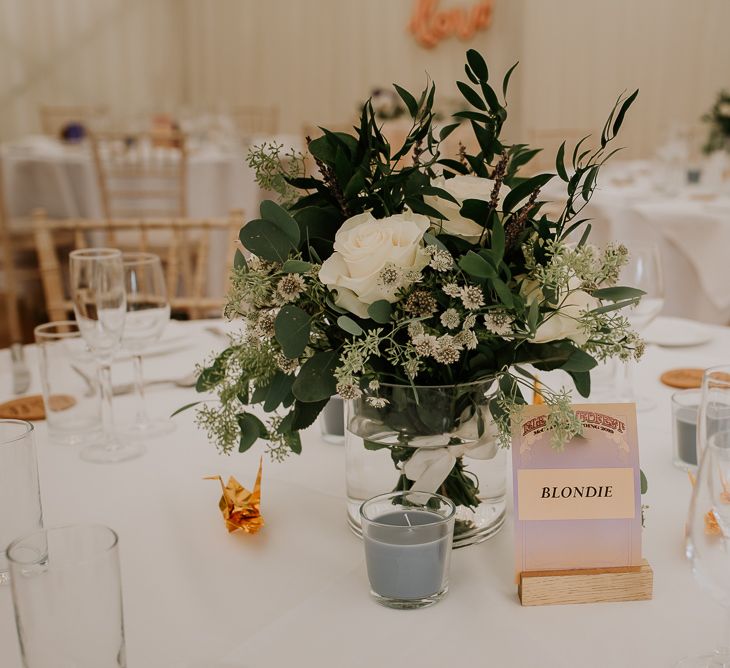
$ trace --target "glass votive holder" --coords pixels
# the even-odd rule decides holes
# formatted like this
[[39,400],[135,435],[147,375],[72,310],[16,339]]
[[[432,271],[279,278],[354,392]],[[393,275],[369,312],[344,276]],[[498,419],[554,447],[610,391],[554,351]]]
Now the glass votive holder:
[[360,513],[368,576],[374,600],[387,607],[399,609],[415,609],[433,605],[447,594],[456,508],[452,501],[440,495],[425,492],[399,491],[377,496],[364,502],[360,508]]
[[702,389],[688,389],[675,392],[671,397],[673,440],[673,464],[684,471],[696,469],[697,465],[697,452],[696,439],[698,414],[702,396]]
[[324,441],[329,443],[338,444],[343,444],[345,439],[344,416],[344,402],[342,398],[335,396],[328,401],[319,417],[321,433]]
[[40,529],[42,525],[42,512],[36,450],[33,434],[34,428],[32,424],[26,421],[10,419],[0,419],[0,584],[7,584],[9,577],[6,556],[6,548],[17,536]]
[[77,323],[73,321],[56,321],[37,326],[34,331],[38,352],[41,382],[49,437],[56,442],[67,445],[90,445],[101,440],[101,405],[100,394],[96,378],[96,363],[80,333]]

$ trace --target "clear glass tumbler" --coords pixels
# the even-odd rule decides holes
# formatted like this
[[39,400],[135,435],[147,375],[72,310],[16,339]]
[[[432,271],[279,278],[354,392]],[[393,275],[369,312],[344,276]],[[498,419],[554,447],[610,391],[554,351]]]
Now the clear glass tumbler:
[[39,325],[34,331],[39,354],[39,362],[45,410],[49,436],[53,441],[67,445],[89,445],[102,442],[101,403],[97,375],[97,364],[79,330],[78,324],[73,321],[59,321]]
[[5,551],[9,543],[18,536],[42,528],[42,514],[36,452],[33,434],[33,425],[27,421],[8,419],[0,419],[0,585],[8,582],[8,568]]
[[117,533],[103,525],[75,525],[37,531],[18,538],[11,543],[7,552],[10,569],[13,599],[22,659],[25,668],[125,668],[126,664]]
[[360,512],[368,575],[373,598],[383,606],[400,609],[414,609],[433,605],[447,593],[456,508],[452,501],[441,495],[424,492],[405,491],[380,495],[363,503]]

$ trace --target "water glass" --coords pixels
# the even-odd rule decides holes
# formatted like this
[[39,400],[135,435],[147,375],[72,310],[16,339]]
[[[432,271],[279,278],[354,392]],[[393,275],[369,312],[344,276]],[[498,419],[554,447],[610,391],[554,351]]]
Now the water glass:
[[100,445],[90,446],[81,451],[81,457],[87,461],[102,463],[115,463],[136,457],[144,453],[144,447],[134,442],[121,442],[115,433],[111,376],[111,365],[113,356],[120,348],[126,313],[126,297],[121,250],[105,248],[90,248],[71,251],[70,256],[70,281],[75,315],[82,335],[98,364],[98,376],[102,397],[102,413],[103,439]]
[[[622,269],[619,284],[641,289],[645,293],[637,305],[626,309],[625,313],[634,330],[640,333],[660,314],[664,306],[664,287],[663,272],[660,251],[656,244],[630,243],[628,263]],[[622,402],[637,403],[637,410],[644,411],[656,408],[656,403],[651,397],[635,396],[633,376],[633,363],[629,361],[624,363],[622,376],[619,380],[619,397]]]
[[706,369],[702,380],[702,393],[698,418],[697,443],[698,460],[701,459],[702,452],[710,437],[716,433],[730,431],[730,365],[721,365]]
[[13,599],[23,665],[27,668],[122,668],[126,666],[120,573],[117,534],[110,528],[100,525],[75,525],[37,531],[18,538],[10,545],[7,552],[10,569]]
[[150,418],[145,399],[142,363],[144,350],[158,341],[170,318],[170,306],[167,296],[166,282],[159,256],[151,253],[139,252],[129,252],[122,255],[126,296],[127,312],[122,341],[123,347],[133,354],[135,392],[137,397],[137,408],[134,424],[123,427],[122,431],[126,434],[140,438],[151,438],[173,431],[176,425],[169,418]]
[[447,593],[450,559],[452,547],[456,508],[452,501],[440,495],[423,492],[401,491],[377,496],[363,503],[360,512],[368,575],[373,598],[383,606],[400,609],[414,609],[433,605]]
[[[717,602],[724,607],[727,619],[726,634],[730,631],[730,431],[719,431],[710,436],[705,445],[691,501],[686,533],[686,554],[691,563],[694,576],[699,585]],[[720,668],[730,666],[730,635],[726,635],[712,653],[703,656],[686,658],[676,664],[677,668]]]
[[73,321],[58,321],[37,326],[34,331],[37,345],[45,411],[49,436],[53,441],[67,445],[89,445],[100,442],[102,436],[100,395],[96,378],[96,362],[82,337],[77,323]]
[[684,471],[693,470],[697,467],[697,423],[702,394],[700,389],[679,390],[672,395],[671,400],[673,435],[673,464]]
[[5,554],[5,550],[9,543],[18,536],[42,528],[42,514],[36,452],[33,434],[33,425],[27,421],[8,419],[0,419],[0,584],[5,584],[8,580],[8,567]]

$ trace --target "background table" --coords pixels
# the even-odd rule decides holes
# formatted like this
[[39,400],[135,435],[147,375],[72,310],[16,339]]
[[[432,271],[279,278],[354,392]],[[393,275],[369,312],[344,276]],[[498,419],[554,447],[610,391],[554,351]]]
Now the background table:
[[[548,668],[640,666],[644,668],[670,666],[682,656],[711,650],[723,633],[724,612],[698,587],[683,556],[683,532],[690,491],[687,475],[671,466],[670,390],[657,382],[660,372],[676,366],[706,366],[730,361],[730,329],[714,327],[715,340],[702,346],[680,350],[650,347],[637,373],[638,390],[656,396],[658,409],[639,415],[641,462],[649,480],[643,553],[655,570],[654,600],[645,602],[521,608],[514,583],[511,518],[501,533],[485,543],[454,552],[449,596],[431,609],[410,612],[386,610],[369,599],[362,543],[350,533],[345,522],[344,447],[322,442],[316,424],[303,435],[303,453],[280,464],[264,461],[262,499],[266,527],[256,536],[227,533],[217,506],[220,490],[217,482],[201,480],[205,475],[234,475],[250,489],[263,448],[260,444],[244,455],[219,456],[189,412],[176,416],[177,432],[150,443],[144,457],[116,465],[95,465],[80,461],[77,450],[49,444],[43,422],[36,426],[45,525],[101,521],[119,532],[129,667],[134,668],[264,668],[290,665],[359,667],[413,665],[442,668],[449,665],[540,666]],[[184,374],[214,348],[226,345],[200,323],[176,324],[189,338],[189,348],[147,359],[147,380]],[[9,587],[0,588],[0,666],[19,667]],[[155,414],[167,414],[196,397],[194,391],[168,387],[148,390],[148,405]],[[0,401],[10,398],[10,368],[8,350],[0,351]],[[119,414],[132,416],[133,397],[118,398]],[[115,366],[115,383],[132,373],[127,362]],[[39,389],[33,348],[27,354],[34,373],[33,392]]]
[[[630,162],[609,162],[599,176],[599,184],[591,201],[580,215],[592,221],[591,242],[599,246],[616,240],[630,247],[633,242],[648,242],[658,245],[663,262],[666,298],[663,315],[678,316],[720,324],[730,324],[730,264],[727,253],[730,246],[730,184],[720,182],[709,185],[686,185],[684,168],[678,173],[664,170],[658,165],[643,161]],[[542,193],[546,198],[558,201],[565,196],[564,185],[556,179]]]
[[[1,155],[3,163],[4,189],[9,216],[28,216],[34,208],[44,208],[50,218],[98,218],[103,216],[99,190],[89,144],[65,145],[51,137],[36,136],[3,145]],[[248,146],[274,141],[301,151],[302,138],[292,135],[278,135],[271,137],[251,137],[248,144],[221,145],[211,142],[193,142],[189,147],[187,182],[188,201],[187,205],[189,217],[212,217],[225,216],[233,209],[242,209],[251,217],[257,215],[259,203],[266,194],[256,185],[254,171],[245,163]]]

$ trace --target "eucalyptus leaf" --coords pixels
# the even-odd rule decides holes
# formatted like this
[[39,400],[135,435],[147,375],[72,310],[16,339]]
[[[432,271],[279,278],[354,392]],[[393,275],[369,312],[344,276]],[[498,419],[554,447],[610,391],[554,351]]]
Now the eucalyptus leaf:
[[313,266],[311,263],[299,260],[291,259],[285,262],[282,267],[282,271],[285,273],[307,273],[311,270]]
[[291,359],[295,359],[304,353],[305,349],[309,343],[310,334],[311,316],[303,310],[296,306],[288,304],[281,308],[274,322],[275,336],[277,341],[280,345],[285,356]]
[[618,301],[626,299],[634,299],[643,296],[645,292],[637,288],[626,286],[615,286],[611,287],[597,289],[592,292],[593,296],[601,300]]
[[371,319],[380,324],[386,324],[391,321],[392,307],[388,301],[384,300],[378,300],[370,305],[368,309],[368,314]]
[[293,384],[292,391],[296,399],[306,403],[319,402],[329,398],[336,393],[336,380],[333,374],[339,362],[339,350],[331,350],[316,353],[302,366]]
[[184,405],[175,410],[170,416],[171,418],[197,405],[203,402],[201,401],[196,401]]
[[338,316],[337,322],[338,326],[343,330],[355,336],[360,336],[365,332],[360,325],[351,318],[345,315]]
[[257,256],[265,260],[284,263],[291,252],[296,250],[296,246],[292,243],[291,239],[269,221],[258,219],[249,222],[242,228],[239,234],[239,238],[244,247]]
[[497,275],[495,270],[489,262],[479,255],[470,250],[459,261],[459,267],[468,274],[477,278],[490,278],[494,279]]
[[260,438],[266,438],[268,435],[267,429],[260,419],[253,414],[244,412],[237,416],[237,421],[241,432],[239,446],[239,452],[245,452]]
[[270,200],[264,200],[260,206],[260,210],[262,219],[270,221],[284,234],[289,238],[293,246],[298,247],[300,240],[300,231],[296,221],[283,207]]
[[287,397],[291,394],[291,390],[294,379],[293,375],[284,373],[283,371],[278,371],[274,376],[269,384],[267,393],[263,405],[264,410],[268,413],[277,409],[280,405],[284,403]]

